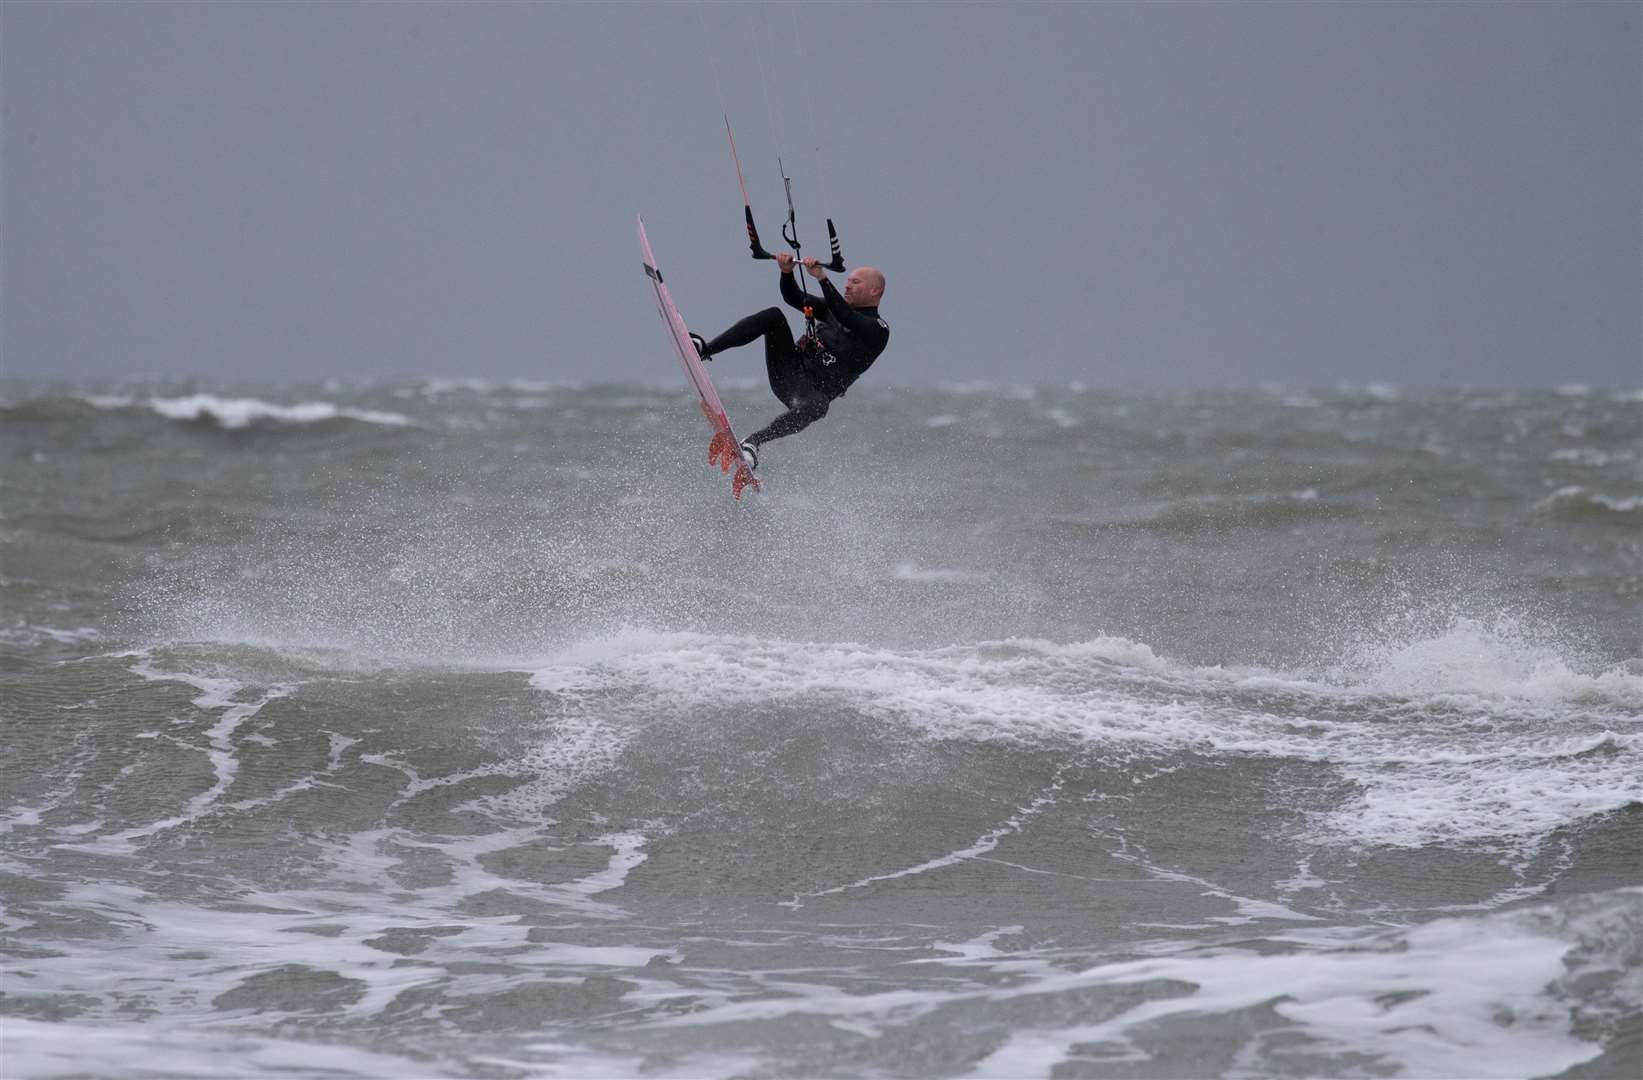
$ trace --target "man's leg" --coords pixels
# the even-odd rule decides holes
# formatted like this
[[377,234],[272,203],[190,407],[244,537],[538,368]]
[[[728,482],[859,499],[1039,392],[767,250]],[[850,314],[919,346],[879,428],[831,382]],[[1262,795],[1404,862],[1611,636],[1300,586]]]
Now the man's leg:
[[796,352],[791,330],[781,308],[771,307],[744,318],[707,343],[703,350],[704,355],[711,356],[724,350],[746,345],[763,336],[766,340],[767,360],[772,349],[783,348],[788,352]]
[[757,447],[769,441],[797,433],[828,414],[829,402],[825,396],[814,390],[794,395],[792,400],[784,401],[790,409],[764,428],[750,436],[747,441]]
[[772,391],[789,410],[746,440],[754,446],[801,431],[827,414],[829,398],[812,387],[804,375],[796,345],[786,317],[780,308],[770,307],[741,320],[706,345],[704,352],[710,355],[725,349],[746,345],[762,336],[765,343],[767,374]]

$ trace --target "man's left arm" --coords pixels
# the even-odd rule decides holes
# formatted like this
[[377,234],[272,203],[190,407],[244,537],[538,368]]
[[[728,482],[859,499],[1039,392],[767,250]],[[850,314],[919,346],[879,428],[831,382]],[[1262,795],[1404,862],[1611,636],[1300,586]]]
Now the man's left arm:
[[832,316],[853,333],[871,340],[888,333],[880,319],[867,315],[847,303],[828,278],[819,278],[822,295]]

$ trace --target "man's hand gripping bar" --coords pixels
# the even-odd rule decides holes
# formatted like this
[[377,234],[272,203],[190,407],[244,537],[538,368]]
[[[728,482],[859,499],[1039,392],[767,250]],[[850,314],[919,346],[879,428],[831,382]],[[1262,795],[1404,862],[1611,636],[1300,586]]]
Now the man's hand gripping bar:
[[[744,216],[752,258],[772,261],[775,257],[762,246],[752,215],[750,206],[744,203]],[[826,224],[829,237],[832,260],[821,264],[825,269],[842,273],[846,268],[842,256],[840,242],[833,221],[828,217]],[[794,242],[795,258],[798,257],[799,245]]]

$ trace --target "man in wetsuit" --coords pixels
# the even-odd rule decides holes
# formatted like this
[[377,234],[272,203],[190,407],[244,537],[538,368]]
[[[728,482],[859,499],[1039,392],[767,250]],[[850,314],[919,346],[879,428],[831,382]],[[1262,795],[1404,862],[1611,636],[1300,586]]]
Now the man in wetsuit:
[[800,431],[827,414],[831,400],[843,395],[850,385],[872,365],[888,343],[889,325],[879,316],[878,305],[886,286],[883,274],[871,267],[858,267],[849,274],[842,296],[829,281],[826,269],[813,258],[803,259],[804,270],[820,283],[821,297],[803,295],[792,274],[796,262],[792,255],[777,254],[782,299],[790,306],[803,312],[809,306],[814,318],[814,331],[795,341],[786,317],[779,307],[770,307],[741,320],[709,342],[692,333],[691,337],[704,361],[723,350],[743,346],[763,336],[768,377],[772,391],[789,410],[743,442],[742,448],[756,467],[759,445]]

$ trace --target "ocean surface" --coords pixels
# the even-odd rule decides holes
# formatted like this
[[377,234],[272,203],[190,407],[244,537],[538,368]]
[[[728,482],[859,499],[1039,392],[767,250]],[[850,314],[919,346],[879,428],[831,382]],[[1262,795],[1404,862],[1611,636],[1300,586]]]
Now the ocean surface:
[[[1418,391],[1382,386],[1156,394],[1039,386],[858,387],[811,431],[764,448],[762,493],[733,501],[690,395],[665,375],[652,387],[450,380],[305,386],[0,384],[0,1075],[19,1077],[1628,1077],[1643,1071],[1643,402],[1635,390]],[[727,379],[726,406],[747,431],[778,411],[756,381]]]

